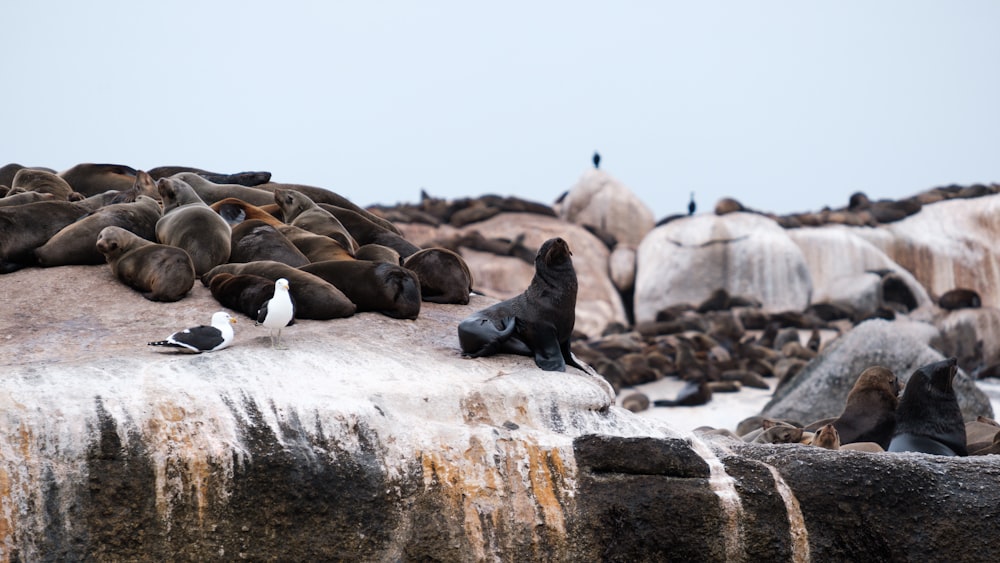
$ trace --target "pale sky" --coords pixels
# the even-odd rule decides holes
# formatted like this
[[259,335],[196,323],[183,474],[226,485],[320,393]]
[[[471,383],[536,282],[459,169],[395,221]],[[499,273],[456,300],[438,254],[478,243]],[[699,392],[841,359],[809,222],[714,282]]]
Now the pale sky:
[[225,173],[268,169],[276,180],[330,188],[361,205],[417,202],[421,188],[438,197],[453,198],[495,193],[550,203],[577,181],[598,149],[603,168],[635,192],[659,217],[685,211],[689,192],[694,191],[701,211],[708,211],[720,197],[735,197],[751,208],[783,213],[844,206],[852,192],[863,191],[872,199],[905,197],[938,185],[1000,182],[1000,1],[693,2],[264,2],[252,1],[100,2],[15,2],[1,7],[0,64],[2,71],[0,162],[64,169],[80,162],[123,163],[140,169],[183,164]]

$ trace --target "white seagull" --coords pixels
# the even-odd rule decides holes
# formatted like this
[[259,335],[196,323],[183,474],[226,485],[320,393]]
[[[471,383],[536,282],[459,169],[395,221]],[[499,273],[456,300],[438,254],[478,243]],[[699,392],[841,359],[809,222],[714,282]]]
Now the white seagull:
[[148,343],[148,345],[180,348],[181,350],[196,353],[217,351],[227,347],[231,344],[234,338],[234,330],[232,326],[238,321],[226,312],[222,311],[212,314],[211,326],[201,325],[176,332],[164,340]]
[[294,321],[294,305],[289,292],[289,283],[287,279],[281,278],[275,282],[275,289],[273,297],[262,305],[258,312],[255,326],[264,326],[270,330],[272,348],[279,349],[287,349],[280,347],[280,334],[283,327],[291,325]]

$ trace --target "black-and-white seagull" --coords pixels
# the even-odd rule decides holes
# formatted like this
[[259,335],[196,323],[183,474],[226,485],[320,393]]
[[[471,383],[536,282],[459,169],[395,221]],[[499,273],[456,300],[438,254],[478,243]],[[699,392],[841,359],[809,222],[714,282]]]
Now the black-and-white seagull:
[[270,330],[272,348],[281,349],[280,344],[281,328],[293,324],[295,307],[289,292],[289,283],[287,279],[281,278],[275,282],[275,289],[273,297],[264,303],[259,310],[255,326],[264,326]]
[[234,330],[232,325],[236,323],[236,319],[223,311],[212,314],[211,326],[201,325],[185,329],[174,333],[164,340],[147,343],[151,346],[160,346],[177,348],[183,351],[194,353],[211,352],[220,350],[229,346],[234,338]]

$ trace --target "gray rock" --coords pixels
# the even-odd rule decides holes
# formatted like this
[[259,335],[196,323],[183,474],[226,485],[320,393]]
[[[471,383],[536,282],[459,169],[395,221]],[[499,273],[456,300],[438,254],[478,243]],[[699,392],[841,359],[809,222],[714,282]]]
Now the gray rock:
[[[768,417],[796,420],[806,424],[816,420],[838,416],[842,411],[848,393],[862,370],[874,365],[880,365],[890,370],[903,381],[908,380],[913,371],[922,366],[943,359],[943,355],[928,345],[937,332],[932,325],[916,322],[875,319],[862,323],[824,348],[820,354],[795,376],[776,390],[772,399],[761,412]],[[989,400],[970,377],[960,370],[954,383],[960,407],[966,420],[971,420],[980,415],[992,417],[993,413]]]

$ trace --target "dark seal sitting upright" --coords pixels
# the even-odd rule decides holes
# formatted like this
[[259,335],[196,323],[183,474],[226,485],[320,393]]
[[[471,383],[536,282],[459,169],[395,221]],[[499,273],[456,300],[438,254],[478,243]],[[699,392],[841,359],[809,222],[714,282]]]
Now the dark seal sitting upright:
[[575,311],[578,283],[568,244],[561,238],[552,238],[544,242],[535,257],[535,274],[528,288],[521,294],[477,312],[463,320],[458,326],[458,335],[463,355],[477,357],[506,353],[533,356],[537,365],[546,371],[565,371],[566,364],[584,370],[571,355],[569,340],[575,324]]
[[891,452],[920,452],[950,456],[967,456],[965,427],[962,414],[953,388],[953,380],[957,372],[957,358],[952,358],[923,366],[913,373],[906,385],[896,412],[897,421],[895,433],[887,450]]

